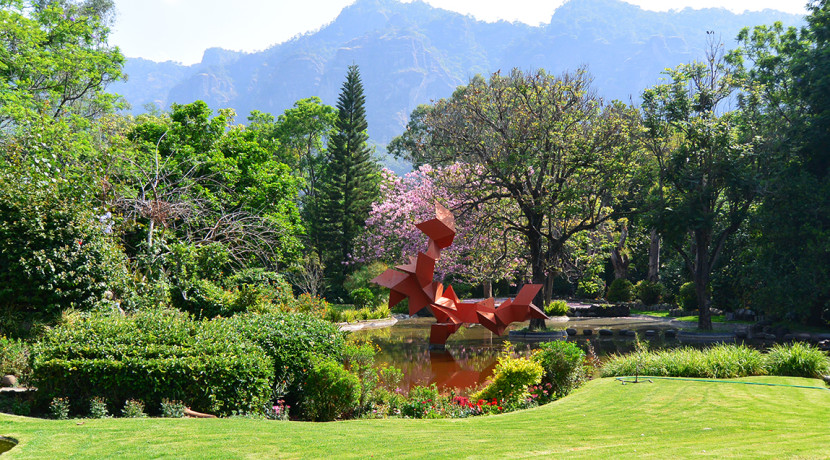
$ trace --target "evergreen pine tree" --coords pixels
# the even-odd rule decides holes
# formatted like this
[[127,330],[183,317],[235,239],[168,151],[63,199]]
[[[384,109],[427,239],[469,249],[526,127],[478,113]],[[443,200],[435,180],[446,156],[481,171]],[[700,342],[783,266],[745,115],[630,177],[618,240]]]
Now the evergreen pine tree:
[[378,198],[378,167],[367,144],[367,124],[365,116],[363,89],[357,65],[351,65],[337,103],[338,115],[334,134],[329,141],[330,160],[325,169],[320,186],[320,203],[318,220],[330,297],[346,297],[342,284],[349,270],[349,265],[344,264],[352,253],[356,236],[361,231],[368,216],[372,202]]

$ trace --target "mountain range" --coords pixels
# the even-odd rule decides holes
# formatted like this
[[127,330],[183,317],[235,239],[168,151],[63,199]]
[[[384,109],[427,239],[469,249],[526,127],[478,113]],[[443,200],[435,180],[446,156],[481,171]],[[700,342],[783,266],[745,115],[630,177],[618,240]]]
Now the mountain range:
[[260,52],[244,53],[215,48],[206,50],[200,63],[188,66],[172,62],[161,63],[129,57],[124,68],[130,79],[110,86],[111,90],[124,96],[136,114],[144,111],[148,103],[164,109],[172,103],[188,103],[201,98],[213,109],[228,107],[235,109],[242,122],[252,109],[279,115],[299,99],[318,95],[324,102],[334,106],[349,65],[358,64],[364,86],[370,138],[377,144],[384,144],[403,131],[409,115],[417,105],[450,96],[457,86],[467,83],[473,75],[543,68],[554,74],[586,66],[593,76],[595,91],[605,98],[637,101],[642,90],[659,82],[662,70],[703,57],[709,36],[722,40],[727,50],[736,46],[734,38],[741,28],[780,21],[785,25],[801,25],[804,17],[771,10],[736,14],[724,9],[711,9],[652,12],[619,0],[569,0],[556,10],[547,24],[532,26],[521,23],[479,21],[470,16],[435,8],[421,1],[402,3],[395,0],[358,0],[327,25]]

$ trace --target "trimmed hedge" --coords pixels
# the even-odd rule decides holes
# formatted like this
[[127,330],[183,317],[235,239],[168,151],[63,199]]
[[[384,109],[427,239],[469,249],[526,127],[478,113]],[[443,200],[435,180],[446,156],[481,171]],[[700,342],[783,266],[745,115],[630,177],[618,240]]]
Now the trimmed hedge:
[[119,407],[128,399],[142,399],[150,410],[158,408],[163,398],[181,400],[195,410],[226,415],[234,411],[251,412],[261,411],[270,398],[274,366],[267,354],[259,347],[239,338],[235,328],[223,321],[193,321],[186,315],[164,311],[147,311],[128,317],[95,315],[52,329],[34,349],[33,380],[41,399],[50,400],[56,396],[69,397],[74,407],[88,407],[92,397],[104,397],[112,407]]

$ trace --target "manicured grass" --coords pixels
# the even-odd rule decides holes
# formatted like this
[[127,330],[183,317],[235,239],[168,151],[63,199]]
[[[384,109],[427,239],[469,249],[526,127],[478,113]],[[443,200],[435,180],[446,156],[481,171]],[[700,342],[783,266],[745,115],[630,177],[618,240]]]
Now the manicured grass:
[[[632,310],[630,314],[667,318],[679,321],[692,322],[697,323],[699,319],[698,315],[685,316],[679,317],[670,317],[668,311],[652,311]],[[725,315],[713,315],[711,318],[713,323],[721,323],[726,322]],[[733,323],[743,323],[740,320]]]
[[[669,380],[624,385],[613,379],[598,379],[590,382],[564,399],[539,408],[497,416],[449,420],[384,420],[325,423],[280,422],[237,419],[126,419],[53,421],[1,415],[0,435],[18,439],[21,443],[6,454],[11,458],[144,458],[148,457],[195,458],[549,458],[553,456],[571,458],[682,458],[699,457],[722,458],[826,458],[830,441],[830,390]],[[755,377],[740,381],[826,387],[820,380],[799,378]]]

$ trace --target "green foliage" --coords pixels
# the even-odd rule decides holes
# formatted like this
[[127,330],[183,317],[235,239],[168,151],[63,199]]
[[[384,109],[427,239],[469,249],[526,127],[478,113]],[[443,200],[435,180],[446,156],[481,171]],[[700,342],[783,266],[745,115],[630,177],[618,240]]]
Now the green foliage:
[[238,336],[261,347],[273,363],[272,383],[274,393],[284,395],[289,404],[296,407],[304,398],[304,378],[313,360],[319,356],[337,360],[341,359],[345,342],[343,333],[332,323],[304,314],[276,313],[268,314],[247,314],[237,315],[226,320],[232,324]]
[[169,418],[180,418],[184,417],[184,413],[186,408],[182,401],[174,400],[169,400],[165,398],[161,402],[161,413],[162,417]]
[[816,347],[800,342],[789,344],[775,344],[766,354],[764,358],[764,366],[768,375],[818,378],[830,374],[830,359],[826,353]]
[[260,347],[243,340],[234,324],[227,320],[194,321],[179,313],[161,310],[140,312],[131,317],[91,315],[51,329],[34,348],[33,381],[42,397],[47,399],[57,395],[68,396],[76,401],[86,402],[97,396],[117,404],[132,398],[140,399],[157,408],[163,398],[173,397],[185,401],[197,411],[226,414],[234,410],[259,411],[269,398],[274,371],[273,363]]
[[121,68],[126,60],[117,47],[110,46],[107,41],[109,31],[103,17],[109,12],[86,8],[69,2],[13,1],[4,1],[0,14],[0,49],[4,49],[3,70],[0,74],[0,126],[5,127],[11,124],[24,124],[25,120],[41,116],[54,118],[65,117],[71,114],[90,117],[112,110],[116,97],[103,91],[108,84],[122,78]]
[[676,377],[720,378],[735,378],[764,374],[763,359],[761,352],[742,345],[717,345],[704,350],[700,350],[687,347],[683,348],[650,352],[642,350],[626,355],[614,355],[607,360],[601,369],[602,377],[640,375],[646,375]]
[[352,299],[354,305],[358,308],[372,307],[376,305],[376,299],[374,295],[370,289],[366,288],[360,288],[350,292],[350,296]]
[[428,416],[433,412],[434,405],[442,398],[435,384],[427,386],[417,385],[411,388],[403,405],[400,409],[402,416],[416,418],[437,418]]
[[528,358],[512,358],[508,352],[504,352],[499,358],[493,376],[492,382],[482,390],[472,395],[470,399],[496,400],[505,406],[518,405],[528,398],[528,386],[540,383],[546,371],[539,362]]
[[61,420],[69,419],[70,405],[69,398],[65,397],[56,397],[51,400],[49,405],[49,409],[51,414],[53,418]]
[[685,310],[694,310],[698,308],[697,296],[695,289],[695,284],[692,282],[687,282],[680,286],[677,296],[677,302],[679,306]]
[[90,401],[89,410],[89,414],[90,418],[98,419],[105,418],[109,417],[109,413],[106,400],[100,397],[93,397]]
[[[826,0],[819,0],[808,4],[810,12],[802,28],[784,28],[781,23],[744,29],[738,37],[740,46],[731,56],[744,72],[747,78],[761,89],[756,97],[741,99],[742,107],[760,121],[764,160],[761,170],[765,180],[761,205],[756,210],[748,236],[748,244],[742,248],[739,262],[740,280],[735,288],[746,294],[745,305],[764,311],[771,317],[784,318],[819,327],[830,324],[830,286],[826,281],[830,275],[830,266],[826,262],[830,247],[830,225],[825,212],[830,206],[830,156],[827,149],[830,120],[830,107],[827,96],[830,84],[826,77],[830,64],[828,33],[830,29],[830,9]],[[786,261],[786,268],[782,270],[782,261]]]
[[308,371],[304,384],[304,398],[302,409],[307,417],[315,421],[331,421],[348,414],[358,408],[361,389],[359,380],[357,376],[332,359],[318,358],[313,361]]
[[653,282],[645,280],[640,280],[634,287],[634,292],[636,296],[643,304],[648,306],[660,303],[665,289],[661,283],[657,282]]
[[388,289],[382,287],[369,281],[385,271],[389,265],[379,261],[375,261],[368,264],[360,266],[358,269],[348,275],[345,280],[343,286],[346,291],[350,293],[358,289],[365,288],[369,289],[374,296],[376,303],[371,306],[384,302],[388,297]]
[[326,317],[327,313],[331,308],[331,306],[325,299],[305,293],[302,293],[291,305],[291,309],[299,313],[307,314],[316,318],[322,318]]
[[[65,308],[88,310],[106,306],[108,299],[119,299],[130,295],[127,280],[126,260],[112,236],[105,233],[105,227],[90,207],[74,196],[69,184],[60,179],[53,180],[51,166],[38,167],[20,164],[21,169],[0,171],[0,304],[6,312],[20,311],[22,315],[9,317],[6,321],[24,323],[33,314],[52,320]],[[16,324],[1,324],[6,334],[24,334]]]
[[627,279],[618,278],[613,281],[609,287],[606,296],[606,300],[611,303],[624,302],[631,302],[634,285]]
[[31,373],[30,360],[30,348],[27,343],[19,339],[15,340],[0,336],[0,376],[11,374],[17,376],[19,381],[27,381]]
[[577,297],[587,299],[597,299],[605,292],[605,282],[599,278],[583,278],[578,283],[576,294]]
[[564,300],[552,300],[545,308],[545,313],[550,316],[566,316],[569,310],[568,303]]
[[542,384],[550,384],[549,389],[558,398],[564,397],[586,380],[585,367],[584,368],[585,354],[576,343],[565,341],[554,341],[541,344],[538,352],[533,355],[533,360],[541,365],[544,371],[541,381]]
[[143,418],[148,417],[144,410],[145,406],[143,402],[139,400],[132,399],[128,399],[125,403],[121,411],[122,417],[127,418]]

